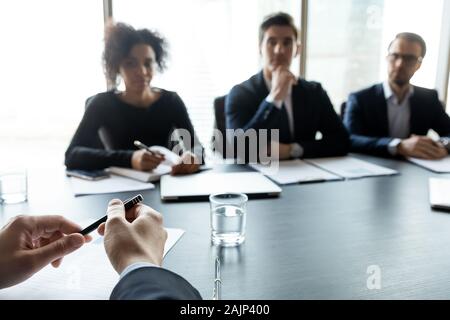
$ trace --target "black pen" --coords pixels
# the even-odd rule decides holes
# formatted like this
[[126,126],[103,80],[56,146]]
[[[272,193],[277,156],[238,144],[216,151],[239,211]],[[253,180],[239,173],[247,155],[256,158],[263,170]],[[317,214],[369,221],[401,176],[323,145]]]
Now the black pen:
[[[81,231],[79,233],[83,235],[86,235],[93,231],[99,227],[101,223],[106,222],[107,218],[106,214],[105,216],[96,221]],[[140,193],[134,197],[126,200],[125,200],[123,204],[124,204],[125,210],[126,211],[130,209],[135,205],[143,201],[143,197]]]
[[156,156],[160,156],[160,157],[164,156],[163,154],[158,151],[154,151],[150,149],[151,148],[141,142],[137,140],[135,140],[134,143],[134,145],[140,149],[145,150],[151,154],[152,155]]

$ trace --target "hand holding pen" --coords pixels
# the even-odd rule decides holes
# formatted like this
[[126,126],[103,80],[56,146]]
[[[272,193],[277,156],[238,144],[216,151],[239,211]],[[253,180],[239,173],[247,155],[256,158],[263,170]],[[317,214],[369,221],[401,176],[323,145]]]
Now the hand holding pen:
[[165,160],[165,156],[159,152],[151,150],[149,147],[139,141],[134,141],[134,145],[140,149],[134,152],[132,156],[131,163],[132,168],[136,170],[145,171],[150,171],[154,169]]
[[144,262],[156,265],[161,266],[163,258],[164,246],[167,239],[167,233],[163,226],[163,219],[161,214],[148,206],[138,203],[134,205],[131,209],[126,210],[123,202],[116,199],[110,202],[108,206],[107,217],[106,223],[102,223],[98,228],[99,234],[104,236],[104,244],[106,252],[111,263],[115,270],[120,274],[126,268],[136,262]]

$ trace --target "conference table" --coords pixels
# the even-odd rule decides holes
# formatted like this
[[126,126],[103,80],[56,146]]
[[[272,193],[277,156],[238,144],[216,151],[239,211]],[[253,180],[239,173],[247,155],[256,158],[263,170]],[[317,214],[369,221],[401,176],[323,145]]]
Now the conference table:
[[[245,243],[235,248],[216,248],[210,241],[210,209],[207,201],[165,203],[160,200],[159,185],[155,189],[142,192],[146,203],[163,214],[165,227],[185,229],[185,234],[166,256],[163,266],[181,275],[195,286],[205,299],[211,299],[214,285],[214,260],[219,256],[222,263],[222,299],[450,299],[450,214],[432,210],[429,205],[428,178],[434,176],[449,177],[445,175],[438,175],[405,161],[358,155],[351,155],[361,159],[396,170],[399,175],[330,182],[282,186],[282,194],[277,198],[249,200]],[[0,226],[19,213],[32,214],[61,214],[77,222],[96,219],[104,215],[107,203],[113,197],[124,199],[133,196],[137,192],[74,197],[69,187],[69,182],[62,169],[51,171],[31,171],[29,175],[29,202],[21,204],[0,206]],[[221,165],[213,169],[220,171],[252,170],[245,166]]]

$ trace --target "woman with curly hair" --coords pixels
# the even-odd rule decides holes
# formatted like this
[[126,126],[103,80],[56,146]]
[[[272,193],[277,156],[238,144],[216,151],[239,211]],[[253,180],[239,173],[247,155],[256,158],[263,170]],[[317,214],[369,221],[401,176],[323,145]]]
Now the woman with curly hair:
[[[189,133],[190,141],[183,140],[184,151],[181,162],[172,167],[172,174],[185,174],[197,171],[202,160],[203,150],[197,139],[185,105],[177,93],[154,87],[150,84],[156,71],[164,72],[167,55],[166,42],[158,33],[145,29],[136,30],[132,26],[122,23],[109,25],[106,32],[103,62],[107,78],[112,89],[106,92],[100,93],[88,99],[84,116],[65,154],[65,164],[68,169],[81,169],[90,170],[106,168],[110,166],[128,167],[146,172],[152,170],[165,160],[163,154],[136,149],[133,141],[138,140],[149,146],[170,146],[171,134],[174,129],[182,129]],[[117,88],[119,78],[124,82],[125,90],[120,92]]]

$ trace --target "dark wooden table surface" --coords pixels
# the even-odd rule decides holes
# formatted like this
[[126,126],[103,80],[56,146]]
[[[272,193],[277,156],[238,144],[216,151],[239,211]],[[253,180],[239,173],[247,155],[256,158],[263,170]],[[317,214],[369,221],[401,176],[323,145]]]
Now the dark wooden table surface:
[[[241,247],[220,249],[210,244],[210,219],[208,202],[162,203],[159,198],[159,186],[154,190],[142,192],[146,203],[163,213],[166,227],[182,228],[187,232],[166,257],[164,263],[165,267],[182,275],[196,287],[206,300],[212,297],[215,258],[218,254],[222,260],[222,299],[450,299],[450,213],[431,211],[428,199],[428,178],[437,175],[407,162],[362,156],[357,156],[361,158],[399,171],[400,175],[333,182],[285,186],[280,197],[273,199],[250,200],[248,205],[247,228],[247,239]],[[74,198],[62,167],[51,172],[31,171],[29,177],[29,200],[26,204],[0,206],[0,225],[18,213],[33,214],[57,213],[79,222],[104,216],[107,202],[114,196],[123,199],[133,196],[135,192]],[[380,288],[373,288],[373,284],[380,284]]]

